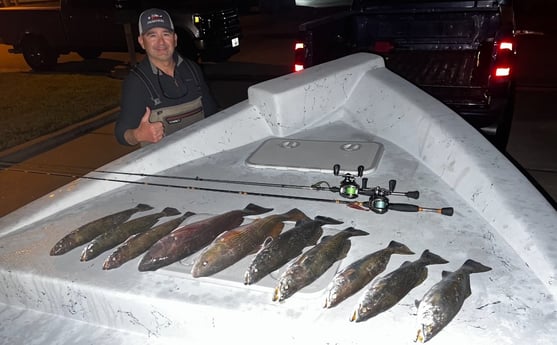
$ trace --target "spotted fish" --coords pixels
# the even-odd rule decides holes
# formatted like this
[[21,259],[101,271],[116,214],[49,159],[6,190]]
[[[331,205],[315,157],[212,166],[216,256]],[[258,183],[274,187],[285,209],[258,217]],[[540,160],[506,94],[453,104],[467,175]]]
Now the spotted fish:
[[280,278],[277,286],[274,291],[273,301],[282,301],[288,298],[304,287],[312,283],[324,273],[337,261],[345,257],[350,249],[351,245],[350,237],[369,235],[365,231],[349,227],[331,236],[326,236],[322,238],[320,242],[301,255],[292,263],[287,268]]
[[471,295],[470,278],[470,274],[490,271],[492,269],[474,260],[468,259],[459,269],[453,272],[443,271],[441,280],[430,288],[419,303],[417,315],[418,326],[416,342],[425,343],[439,333],[455,316],[460,310],[465,300]]
[[214,274],[230,266],[256,250],[269,238],[274,239],[278,237],[284,226],[284,221],[296,221],[309,218],[299,209],[295,208],[283,214],[276,214],[258,219],[250,223],[225,232],[220,235],[207,247],[202,251],[195,261],[191,272],[193,277],[202,277]]
[[138,267],[139,271],[151,271],[170,264],[185,258],[211,243],[217,236],[223,232],[238,226],[243,222],[245,216],[262,214],[274,210],[271,208],[266,208],[250,203],[244,209],[229,211],[209,218],[185,225],[173,231],[155,243],[143,257]]
[[159,218],[167,216],[171,216],[181,214],[176,208],[167,207],[160,212],[137,218],[124,223],[115,228],[101,234],[91,241],[83,250],[81,256],[81,261],[87,261],[96,257],[105,251],[110,249],[120,244],[132,235],[146,231],[156,224]]
[[369,254],[354,262],[335,275],[327,290],[324,307],[329,308],[334,307],[344,300],[357,292],[370,282],[379,274],[385,270],[392,254],[398,254],[409,255],[414,254],[406,245],[392,240],[387,247],[373,253]]
[[443,264],[449,262],[428,250],[425,250],[419,259],[412,262],[406,261],[397,269],[388,274],[373,281],[370,286],[362,295],[356,309],[351,317],[350,321],[361,322],[377,315],[391,308],[410,292],[414,288],[422,283],[427,278],[428,272],[427,266],[434,264]]
[[136,207],[132,208],[108,215],[83,225],[72,231],[56,243],[50,251],[51,256],[61,255],[71,250],[92,240],[104,232],[116,227],[128,220],[131,216],[137,212],[141,212],[153,209],[151,206],[144,204],[138,204]]
[[304,248],[310,245],[315,245],[322,235],[323,231],[322,226],[326,224],[341,224],[342,221],[327,217],[320,216],[316,216],[314,220],[308,219],[297,222],[296,226],[289,230],[280,234],[277,239],[269,241],[265,245],[252,260],[244,276],[244,283],[247,285],[255,283],[268,274],[281,267],[293,258],[301,254]]
[[195,214],[192,212],[187,212],[181,216],[156,226],[144,232],[134,235],[129,238],[122,244],[104,261],[103,268],[105,270],[116,268],[128,261],[138,256],[150,248],[155,242],[175,229],[187,218]]

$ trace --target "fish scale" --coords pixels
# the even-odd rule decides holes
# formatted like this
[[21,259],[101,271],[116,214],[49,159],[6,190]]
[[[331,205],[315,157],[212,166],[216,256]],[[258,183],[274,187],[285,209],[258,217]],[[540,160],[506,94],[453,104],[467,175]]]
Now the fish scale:
[[278,237],[284,226],[284,221],[295,221],[309,218],[303,212],[296,208],[294,208],[287,212],[282,214],[271,215],[254,221],[253,222],[228,231],[220,235],[207,247],[202,251],[194,263],[191,272],[193,277],[200,277],[212,275],[230,266],[256,250],[263,244],[266,239],[270,238],[274,239]]
[[274,291],[273,301],[282,301],[288,298],[301,289],[314,281],[333,265],[333,263],[345,257],[351,246],[350,237],[369,235],[364,231],[350,227],[341,231],[334,235],[323,237],[319,243],[301,255],[291,264],[281,276],[278,284]]
[[370,286],[361,296],[356,308],[349,321],[361,322],[373,317],[391,308],[410,292],[414,288],[422,283],[427,278],[428,270],[426,266],[434,264],[440,264],[449,263],[444,259],[426,249],[422,254],[419,259],[412,262],[406,261],[397,269],[384,276],[373,281]]
[[274,210],[271,208],[264,208],[250,202],[244,209],[230,211],[188,224],[177,229],[160,239],[149,249],[140,262],[138,267],[139,271],[152,271],[171,264],[185,258],[211,243],[217,236],[223,232],[238,226],[243,222],[245,216],[262,214]]
[[252,284],[258,281],[268,274],[279,268],[295,257],[301,254],[304,248],[310,245],[315,245],[323,233],[322,225],[329,224],[341,224],[342,221],[327,217],[317,216],[313,220],[309,219],[300,221],[291,229],[279,235],[278,238],[265,245],[254,257],[244,275],[244,283],[247,285]]
[[145,232],[134,235],[129,238],[112,253],[105,261],[103,265],[103,269],[107,270],[119,267],[126,262],[138,256],[150,248],[155,242],[175,229],[186,219],[196,214],[192,212],[187,212],[181,216],[154,227]]
[[147,230],[157,223],[159,218],[167,216],[177,215],[181,213],[175,208],[167,207],[160,212],[137,218],[122,224],[117,227],[98,236],[85,247],[81,255],[81,261],[87,261],[96,257],[105,251],[110,249],[123,242],[130,236]]
[[61,255],[71,250],[92,240],[104,232],[121,224],[128,220],[133,214],[153,209],[150,205],[144,204],[138,204],[136,207],[128,209],[115,213],[111,214],[90,222],[74,230],[57,242],[50,251],[50,256]]
[[441,281],[432,286],[426,293],[418,305],[417,317],[418,327],[416,342],[424,343],[430,340],[442,330],[456,315],[460,310],[465,300],[471,295],[470,278],[470,273],[478,273],[490,271],[492,269],[474,260],[468,259],[458,270],[453,272],[443,271]]
[[329,308],[336,306],[347,298],[351,296],[361,289],[375,278],[379,274],[385,270],[390,260],[392,254],[397,254],[410,255],[414,253],[405,245],[395,241],[391,241],[387,247],[378,251],[367,255],[349,265],[337,274],[328,286],[326,296],[324,307]]

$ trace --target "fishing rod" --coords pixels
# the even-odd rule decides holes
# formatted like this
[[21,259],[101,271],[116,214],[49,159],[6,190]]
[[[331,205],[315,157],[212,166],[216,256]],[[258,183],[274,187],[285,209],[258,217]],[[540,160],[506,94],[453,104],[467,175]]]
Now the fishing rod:
[[[443,215],[452,216],[452,208],[445,208],[439,209],[422,207],[417,205],[407,204],[389,204],[387,198],[387,203],[381,206],[376,203],[371,203],[371,198],[369,203],[361,202],[356,202],[339,199],[326,199],[322,198],[298,196],[278,194],[247,191],[240,191],[217,188],[202,187],[196,186],[159,183],[111,178],[78,175],[69,173],[59,172],[46,172],[37,170],[25,169],[9,169],[14,171],[62,177],[77,178],[92,180],[133,184],[148,186],[194,190],[245,195],[268,197],[283,198],[297,200],[343,204],[353,208],[360,208],[365,207],[380,214],[385,213],[387,209],[409,212],[435,212]],[[157,177],[157,175],[126,173],[121,174],[138,176]],[[378,187],[373,190],[379,190],[383,191],[385,190]],[[199,179],[194,179],[197,181],[208,181],[208,179],[203,180]],[[161,178],[169,178],[165,175],[160,175]],[[94,171],[92,172],[108,173],[104,171]],[[378,212],[374,209],[380,209],[385,211]],[[277,186],[281,184],[270,184]],[[116,174],[118,172],[109,172]]]

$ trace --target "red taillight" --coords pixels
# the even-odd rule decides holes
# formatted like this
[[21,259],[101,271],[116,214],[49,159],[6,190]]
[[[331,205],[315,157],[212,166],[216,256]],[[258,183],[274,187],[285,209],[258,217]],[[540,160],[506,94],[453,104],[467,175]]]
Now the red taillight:
[[300,71],[304,69],[305,57],[305,46],[303,42],[297,42],[295,43],[294,52],[295,55],[294,60],[294,71],[296,72]]
[[510,67],[497,67],[495,71],[495,76],[500,77],[505,77],[510,76]]
[[501,41],[499,45],[499,50],[506,50],[513,51],[513,42],[509,41]]

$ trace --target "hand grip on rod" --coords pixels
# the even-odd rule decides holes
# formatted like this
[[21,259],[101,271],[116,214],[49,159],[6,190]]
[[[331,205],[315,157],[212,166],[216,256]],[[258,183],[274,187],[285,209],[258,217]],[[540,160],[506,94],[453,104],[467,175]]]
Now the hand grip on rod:
[[431,208],[426,208],[415,205],[409,204],[394,203],[390,203],[388,206],[389,210],[393,210],[405,212],[433,212],[448,216],[452,216],[454,212],[453,208],[451,207],[437,209]]

